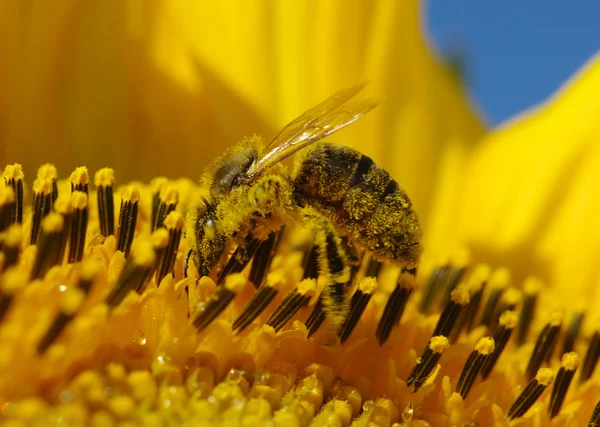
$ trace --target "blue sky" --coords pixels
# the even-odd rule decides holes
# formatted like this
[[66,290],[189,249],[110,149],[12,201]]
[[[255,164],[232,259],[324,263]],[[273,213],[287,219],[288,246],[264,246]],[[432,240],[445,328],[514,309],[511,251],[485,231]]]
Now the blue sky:
[[442,54],[457,47],[466,53],[467,80],[471,93],[484,112],[491,124],[497,124],[544,100],[558,88],[596,52],[600,51],[600,1],[585,0],[574,2],[532,0],[528,1],[480,1],[428,0],[427,23],[431,37]]

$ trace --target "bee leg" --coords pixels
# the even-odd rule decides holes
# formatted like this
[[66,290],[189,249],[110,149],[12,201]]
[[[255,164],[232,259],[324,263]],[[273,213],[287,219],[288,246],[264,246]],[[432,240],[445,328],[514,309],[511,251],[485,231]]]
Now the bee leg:
[[183,270],[184,278],[186,278],[188,277],[188,273],[189,261],[193,251],[193,249],[190,249],[186,255],[184,262],[184,268]]
[[[318,252],[317,262],[320,273],[327,277],[328,283],[319,298],[326,316],[333,325],[336,331],[343,325],[348,309],[345,292],[345,284],[350,280],[350,270],[348,264],[347,255],[342,240],[330,221],[311,208],[307,207],[301,209],[301,214],[307,227],[315,231],[315,235]],[[314,327],[314,332],[321,322],[308,322],[316,324],[309,329],[309,334]],[[308,318],[318,317],[312,315]]]

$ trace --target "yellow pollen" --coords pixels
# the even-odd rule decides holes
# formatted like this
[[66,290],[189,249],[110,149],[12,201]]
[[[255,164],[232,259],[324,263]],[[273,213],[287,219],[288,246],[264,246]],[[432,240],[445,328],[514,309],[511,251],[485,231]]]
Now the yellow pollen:
[[377,279],[373,277],[364,277],[366,278],[362,279],[358,286],[358,289],[362,291],[363,293],[370,294],[374,293],[377,289],[379,287]]
[[183,227],[185,223],[185,221],[183,217],[180,213],[176,211],[171,211],[166,217],[164,221],[164,225],[167,229],[171,230],[173,229],[177,230],[181,230]]
[[131,253],[132,258],[138,266],[145,267],[151,267],[154,263],[156,259],[156,254],[151,242],[147,239],[137,239],[132,246]]
[[39,194],[48,195],[52,193],[52,181],[45,179],[36,179],[33,184],[33,189],[34,193]]
[[99,273],[101,268],[101,264],[99,261],[92,259],[84,259],[80,266],[79,277],[84,280],[93,280],[95,276]]
[[4,171],[3,176],[6,180],[16,180],[23,179],[24,175],[21,164],[16,163],[13,165],[8,165],[6,166]]
[[450,344],[448,338],[442,335],[438,336],[436,336],[431,338],[429,343],[429,347],[433,352],[438,353],[442,353],[450,347]]
[[154,231],[151,236],[152,244],[156,249],[161,249],[166,247],[169,243],[169,233],[166,229],[161,227]]
[[38,169],[37,176],[38,179],[44,179],[53,180],[57,178],[57,170],[55,166],[52,164],[48,163],[43,165]]
[[508,289],[507,289],[503,295],[502,297],[502,301],[507,304],[512,305],[516,305],[521,301],[522,297],[521,292],[517,289],[513,287],[512,287]]
[[176,187],[172,187],[170,186],[163,190],[160,194],[160,201],[166,204],[169,205],[178,204],[179,194],[177,190]]
[[247,285],[247,280],[245,276],[241,273],[234,273],[236,274],[231,274],[226,277],[225,282],[225,287],[235,293],[239,292]]
[[23,237],[23,233],[22,228],[19,224],[13,224],[7,229],[5,237],[4,244],[11,247],[15,247],[20,245],[22,241]]
[[74,191],[71,195],[71,204],[73,208],[77,210],[81,210],[85,208],[88,204],[88,196],[86,193],[78,191]]
[[470,254],[467,248],[463,247],[458,249],[451,254],[449,261],[450,265],[454,267],[460,268],[465,267],[469,264],[470,260]]
[[63,228],[64,222],[62,215],[58,213],[52,212],[45,217],[41,222],[42,228],[46,233],[56,233],[61,232]]
[[87,167],[77,167],[74,172],[70,175],[70,182],[75,185],[85,185],[89,183],[89,175]]
[[150,181],[150,186],[152,193],[161,193],[163,189],[167,186],[169,180],[165,177],[156,177]]
[[20,290],[24,288],[28,284],[29,278],[28,274],[24,271],[21,270],[16,267],[12,267],[3,273],[1,284],[2,293],[6,295],[11,295]]
[[282,288],[287,282],[285,273],[281,270],[275,270],[277,271],[270,272],[267,276],[266,285],[274,289],[278,290]]
[[68,215],[68,214],[72,213],[71,194],[60,194],[57,198],[54,203],[54,210],[64,215]]
[[489,279],[491,272],[491,268],[488,264],[480,263],[475,268],[468,278],[466,282],[466,286],[472,294],[480,290],[485,282]]
[[489,281],[491,287],[498,287],[502,288],[507,286],[510,282],[510,271],[506,268],[502,267],[494,270],[491,275]]
[[60,304],[61,311],[65,314],[70,315],[74,315],[78,311],[82,304],[85,298],[85,295],[83,291],[77,288],[67,288],[66,292],[63,292]]
[[140,197],[140,194],[139,189],[135,186],[129,186],[123,190],[121,197],[122,197],[123,201],[130,201],[132,202],[139,201]]
[[451,296],[451,300],[456,303],[460,305],[464,305],[468,304],[470,300],[470,296],[469,292],[466,288],[465,286],[461,286],[459,285],[456,289],[452,291]]
[[479,339],[475,347],[475,349],[479,354],[486,355],[491,354],[495,349],[495,343],[492,337],[484,337],[480,339]]
[[14,192],[11,186],[5,186],[4,187],[0,187],[0,206],[9,205],[7,204],[13,203],[15,199],[14,196]]
[[113,169],[109,168],[102,168],[95,173],[95,187],[108,187],[114,185],[115,181],[115,174]]
[[500,325],[503,326],[508,329],[513,329],[517,326],[518,322],[518,316],[516,312],[512,310],[507,310],[500,315],[499,322]]
[[543,288],[544,290],[544,285],[542,281],[538,278],[534,276],[531,276],[527,277],[523,285],[523,290],[525,294],[529,295],[533,295],[538,294]]
[[549,368],[540,368],[537,372],[535,378],[539,384],[544,385],[549,385],[554,379],[555,375],[553,370]]
[[302,280],[298,285],[297,288],[298,293],[308,296],[314,294],[317,288],[317,283],[315,279],[310,278]]
[[562,311],[554,311],[550,316],[550,320],[548,323],[552,326],[561,326],[563,322],[563,319],[564,315]]
[[575,352],[568,352],[570,353],[566,353],[562,356],[561,365],[565,370],[569,370],[572,371],[576,370],[579,366],[580,360],[580,356]]

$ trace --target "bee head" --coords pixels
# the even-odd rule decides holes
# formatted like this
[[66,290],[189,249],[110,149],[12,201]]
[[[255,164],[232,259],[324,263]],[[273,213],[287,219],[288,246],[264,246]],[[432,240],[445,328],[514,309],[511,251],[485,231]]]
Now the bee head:
[[216,201],[227,195],[234,188],[246,182],[246,172],[255,160],[257,153],[255,148],[250,146],[244,146],[242,147],[237,147],[225,155],[222,159],[219,166],[214,173],[212,183],[210,187],[210,194],[212,199]]

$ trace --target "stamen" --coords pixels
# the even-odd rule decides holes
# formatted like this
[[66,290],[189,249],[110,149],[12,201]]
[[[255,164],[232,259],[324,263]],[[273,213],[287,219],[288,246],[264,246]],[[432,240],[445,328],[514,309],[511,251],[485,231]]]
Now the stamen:
[[317,287],[315,279],[305,279],[298,284],[297,288],[289,292],[272,314],[266,324],[274,328],[276,332],[283,328],[288,321],[302,308],[307,305],[314,294]]
[[462,286],[458,286],[451,294],[451,299],[442,313],[439,319],[433,334],[433,336],[437,336],[441,335],[448,337],[461,311],[470,301],[470,296],[468,291]]
[[548,410],[550,418],[554,418],[559,413],[563,403],[572,380],[579,365],[579,355],[574,352],[563,354],[560,368],[555,381],[552,392]]
[[498,321],[501,314],[506,311],[510,311],[515,310],[520,303],[522,299],[522,295],[521,291],[513,287],[509,287],[503,294],[495,310],[495,312],[492,318],[492,327],[495,327]]
[[155,221],[152,226],[152,231],[160,227],[164,227],[164,221],[167,215],[171,212],[175,210],[179,199],[179,195],[177,189],[174,187],[167,187],[160,193],[159,200],[159,204],[156,216]]
[[23,239],[22,226],[19,224],[13,224],[7,229],[2,246],[2,252],[4,261],[2,265],[2,270],[6,271],[11,267],[17,264],[22,241]]
[[88,195],[89,187],[89,175],[87,167],[77,167],[70,177],[71,187],[71,191],[73,192],[77,191],[82,192]]
[[250,233],[245,240],[245,244],[239,245],[235,250],[220,273],[217,282],[217,286],[221,285],[229,274],[238,273],[243,271],[245,267],[249,264],[256,252],[260,244],[260,239],[252,237]]
[[578,312],[580,313],[575,313],[572,317],[571,322],[565,334],[562,352],[565,353],[571,352],[575,347],[575,344],[584,319],[584,313]]
[[14,163],[16,164],[6,166],[3,174],[6,185],[12,187],[14,194],[14,218],[13,223],[21,224],[23,221],[23,217],[24,181],[24,175],[20,164]]
[[527,411],[537,400],[548,386],[554,380],[554,372],[550,369],[546,368],[542,368],[537,371],[536,376],[530,382],[518,397],[508,412],[506,417],[510,420],[523,416]]
[[64,329],[72,320],[82,304],[85,298],[85,294],[80,289],[74,288],[68,288],[62,293],[59,311],[51,325],[37,346],[38,355],[44,353],[56,340]]
[[88,196],[86,193],[76,190],[71,193],[71,205],[73,209],[71,224],[68,263],[81,262],[84,250],[88,220]]
[[310,247],[305,255],[303,262],[304,271],[303,275],[303,279],[318,279],[318,247],[315,245]]
[[589,422],[588,427],[595,427],[600,426],[600,400],[595,407],[593,411]]
[[359,284],[355,292],[352,296],[349,309],[344,322],[341,328],[338,332],[338,336],[342,344],[348,339],[360,319],[370,300],[378,287],[377,279],[373,277],[365,277]]
[[524,288],[524,299],[517,331],[517,345],[520,346],[526,342],[529,329],[534,316],[539,292],[543,287],[538,278],[530,277],[525,281]]
[[[163,259],[168,249],[169,241],[169,232],[164,228],[159,228],[152,233],[151,237],[152,245],[155,251],[156,261],[152,269],[152,275],[156,274],[162,259]],[[157,279],[156,283],[157,287],[160,284]]]
[[368,262],[364,275],[366,277],[370,277],[377,278],[382,267],[383,263],[373,258],[371,258]]
[[563,317],[562,312],[554,312],[551,316],[550,322],[543,328],[538,337],[526,370],[526,375],[528,379],[532,379],[535,374],[541,366],[544,361],[550,356],[557,342],[558,334],[562,325]]
[[455,342],[459,337],[463,329],[471,330],[481,302],[484,287],[490,275],[491,271],[490,267],[486,264],[479,264],[467,278],[465,282],[465,287],[469,292],[470,296],[470,300],[466,307],[461,311],[450,336],[450,341]]
[[307,328],[309,338],[316,332],[325,319],[325,313],[323,307],[323,292],[321,292],[316,301],[311,312],[304,323]]
[[176,259],[181,238],[182,231],[184,224],[184,217],[179,213],[175,211],[166,216],[164,223],[169,235],[169,239],[166,249],[159,258],[156,276],[157,285],[166,275],[174,273],[173,272]]
[[58,197],[57,176],[58,178],[57,170],[55,166],[49,163],[48,163],[41,166],[38,170],[37,175],[37,179],[48,180],[52,181],[52,202],[54,203]]
[[518,318],[514,311],[506,311],[500,316],[498,324],[495,329],[493,336],[493,339],[495,343],[495,348],[493,352],[485,361],[481,371],[481,375],[484,380],[489,376],[507,344],[513,331],[517,325]]
[[473,385],[476,378],[488,357],[495,351],[495,343],[493,339],[489,337],[484,337],[477,342],[475,349],[468,358],[462,371],[455,391],[460,394],[464,400],[466,399]]
[[7,268],[5,272],[0,278],[0,323],[4,319],[11,305],[13,299],[15,295],[26,287],[29,281],[27,273],[15,267]]
[[432,373],[434,370],[442,354],[450,345],[446,336],[435,336],[430,339],[429,344],[421,356],[417,359],[417,363],[411,372],[406,383],[409,387],[413,384],[413,392],[416,392]]
[[52,206],[52,182],[48,180],[41,180],[37,179],[33,185],[33,190],[34,192],[32,206],[32,219],[30,243],[33,245],[37,243],[41,223],[43,218],[50,213]]
[[421,296],[419,308],[420,312],[428,314],[434,301],[438,295],[444,288],[444,284],[449,271],[451,267],[447,265],[435,268],[434,268],[429,277],[421,293]]
[[496,308],[501,298],[503,293],[510,281],[510,272],[505,268],[497,268],[492,274],[489,281],[491,290],[485,305],[482,315],[480,323],[490,328],[494,326],[495,320],[494,316],[497,312]]
[[91,288],[92,283],[98,273],[100,268],[98,263],[94,261],[84,261],[80,267],[78,283],[76,288],[67,288],[62,295],[59,312],[56,316],[53,322],[38,345],[37,350],[38,354],[44,353],[60,336],[65,327],[71,322],[82,305]]
[[35,263],[32,270],[32,279],[40,279],[44,277],[48,270],[62,261],[62,257],[64,253],[60,253],[60,248],[63,236],[64,228],[64,221],[61,214],[53,212],[44,218],[42,222],[42,231],[40,235],[37,255]]
[[582,369],[580,375],[579,381],[582,383],[591,377],[594,371],[600,356],[600,331],[595,331],[591,339],[587,350]]
[[376,335],[379,343],[381,345],[386,342],[390,335],[393,327],[398,325],[406,306],[406,304],[414,288],[414,277],[408,274],[401,274],[398,279],[397,285],[390,295],[388,299],[381,318],[376,331]]
[[156,258],[155,252],[150,241],[146,240],[137,240],[135,245],[132,246],[131,257],[127,261],[115,285],[105,300],[111,310],[120,304],[130,291],[135,291],[141,295],[148,281],[151,277]]
[[10,186],[5,186],[0,188],[0,233],[4,232],[12,223],[14,219],[14,202],[15,204],[14,190]]
[[252,262],[251,269],[249,277],[249,281],[257,288],[261,285],[265,274],[276,252],[279,241],[282,233],[271,232],[267,240],[260,242],[260,243]]
[[129,253],[135,232],[137,220],[138,206],[140,195],[139,191],[135,185],[127,188],[122,192],[121,199],[120,211],[117,242],[117,250],[122,251],[126,258]]
[[73,199],[72,195],[60,194],[54,203],[54,211],[62,215],[64,223],[64,230],[58,250],[59,254],[59,263],[63,262],[66,249],[72,229],[73,217]]
[[245,287],[247,280],[241,273],[235,273],[234,274],[228,275],[223,286],[218,287],[216,294],[201,307],[198,309],[198,314],[192,324],[197,329],[198,333],[208,326],[220,313],[224,311],[238,293]]
[[115,182],[114,170],[110,168],[103,168],[96,172],[95,177],[95,184],[97,188],[98,212],[99,215],[100,231],[103,236],[107,237],[114,234],[114,205],[113,186]]
[[286,277],[280,272],[276,271],[269,274],[265,283],[259,287],[252,297],[248,301],[235,321],[232,326],[235,333],[240,333],[258,317],[266,308],[271,302],[277,294],[279,290],[286,282]]
[[152,215],[150,223],[152,227],[155,223],[156,225],[156,220],[160,203],[160,195],[165,188],[167,186],[168,182],[167,178],[163,177],[158,177],[151,180],[150,184],[152,195]]

